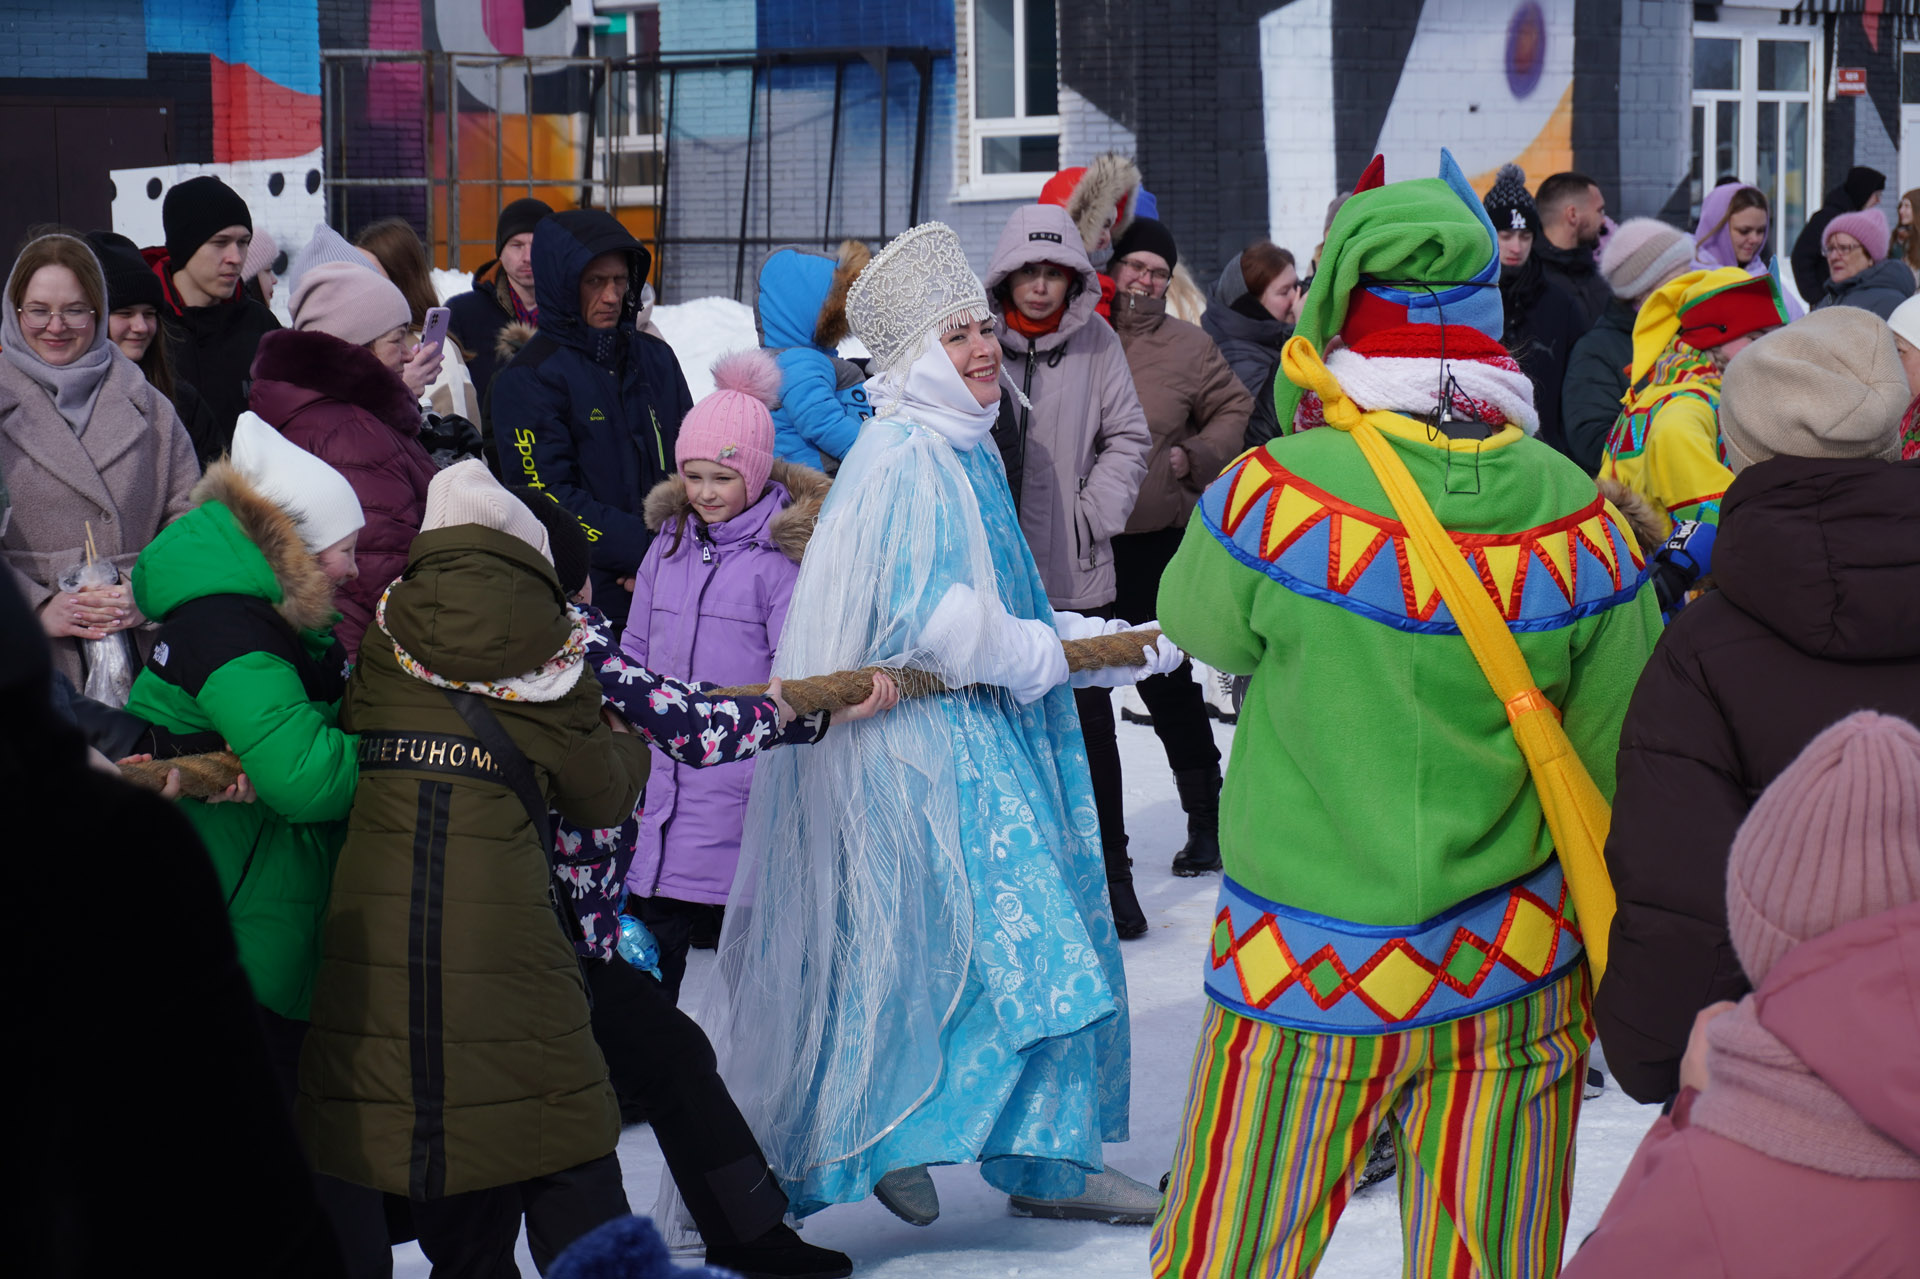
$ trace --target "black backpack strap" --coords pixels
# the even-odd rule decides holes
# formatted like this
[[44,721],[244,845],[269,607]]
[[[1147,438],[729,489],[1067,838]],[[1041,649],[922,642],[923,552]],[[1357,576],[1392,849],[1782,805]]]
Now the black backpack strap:
[[487,705],[483,696],[443,687],[443,693],[475,735],[488,750],[510,786],[522,803],[540,843],[543,856],[551,858],[553,851],[553,838],[546,801],[537,783],[531,763]]

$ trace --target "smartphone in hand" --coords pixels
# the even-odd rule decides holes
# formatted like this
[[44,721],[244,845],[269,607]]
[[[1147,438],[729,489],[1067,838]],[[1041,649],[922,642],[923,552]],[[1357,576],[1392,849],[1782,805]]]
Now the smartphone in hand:
[[450,310],[445,307],[436,306],[427,310],[421,340],[421,345],[432,343],[444,343],[450,323]]

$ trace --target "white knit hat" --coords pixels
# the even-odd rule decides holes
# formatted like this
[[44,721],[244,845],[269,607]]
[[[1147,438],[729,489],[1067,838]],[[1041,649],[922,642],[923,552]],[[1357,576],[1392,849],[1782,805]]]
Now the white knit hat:
[[294,520],[305,547],[312,552],[323,550],[363,527],[365,520],[359,501],[349,481],[328,463],[285,438],[278,430],[250,411],[237,419],[228,460],[255,488]]
[[428,487],[421,532],[465,524],[475,524],[508,534],[537,549],[551,564],[553,559],[546,527],[519,498],[500,484],[479,459],[468,459],[438,472]]
[[1911,297],[1898,305],[1889,316],[1887,322],[1894,334],[1916,348],[1920,348],[1920,297]]
[[846,313],[850,328],[873,356],[875,372],[900,372],[920,355],[924,336],[970,320],[991,318],[984,288],[972,269],[956,233],[940,222],[923,223],[897,237],[874,257],[847,292]]

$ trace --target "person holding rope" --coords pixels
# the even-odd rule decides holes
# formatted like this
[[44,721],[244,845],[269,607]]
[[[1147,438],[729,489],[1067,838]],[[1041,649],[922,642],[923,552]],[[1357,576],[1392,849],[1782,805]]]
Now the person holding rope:
[[[783,681],[876,665],[933,672],[949,691],[904,699],[889,716],[849,726],[803,752],[775,752],[758,764],[721,946],[724,1072],[799,1216],[875,1193],[895,1215],[924,1226],[940,1211],[928,1163],[973,1163],[1027,1215],[1146,1223],[1160,1203],[1156,1191],[1106,1167],[1101,1143],[1127,1139],[1130,1052],[1127,1001],[1087,760],[1061,640],[1123,631],[1129,624],[1053,611],[1018,523],[1001,459],[989,442],[1002,392],[1000,351],[985,293],[952,230],[929,223],[900,236],[869,264],[847,297],[850,325],[875,358],[868,390],[879,412],[845,458],[802,563],[773,670]],[[1143,664],[1081,673],[1072,684],[1116,684],[1175,669],[1183,655],[1158,639]]]
[[1220,832],[1225,874],[1204,982],[1209,997],[1165,1206],[1152,1235],[1153,1275],[1312,1275],[1382,1125],[1394,1134],[1409,1275],[1552,1276],[1559,1267],[1571,1190],[1573,1139],[1592,1028],[1588,968],[1599,978],[1611,899],[1600,855],[1623,715],[1661,623],[1632,535],[1579,467],[1537,440],[1533,387],[1498,340],[1503,324],[1494,226],[1449,154],[1437,179],[1362,186],[1336,217],[1297,332],[1283,352],[1279,419],[1303,429],[1244,455],[1208,488],[1160,587],[1160,615],[1174,640],[1217,670],[1252,676],[1223,793]]

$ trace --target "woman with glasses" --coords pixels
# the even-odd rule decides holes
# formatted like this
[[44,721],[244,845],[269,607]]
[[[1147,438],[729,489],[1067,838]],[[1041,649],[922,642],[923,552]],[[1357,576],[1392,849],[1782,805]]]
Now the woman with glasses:
[[[86,677],[82,643],[131,632],[145,655],[144,620],[132,597],[128,574],[139,554],[165,524],[186,511],[200,473],[192,443],[170,403],[114,345],[107,332],[108,296],[100,264],[84,241],[70,233],[40,235],[25,246],[9,274],[0,324],[0,475],[11,495],[11,518],[0,535],[0,554],[51,641],[57,669],[79,686]],[[64,589],[62,578],[94,557],[110,562],[119,579],[110,585]]]
[[[1117,290],[1111,305],[1112,324],[1121,341],[1151,437],[1146,474],[1124,532],[1113,539],[1116,586],[1115,614],[1142,624],[1156,617],[1161,576],[1180,544],[1187,523],[1201,493],[1239,451],[1254,402],[1217,348],[1200,328],[1167,314],[1166,293],[1179,256],[1174,238],[1159,220],[1138,217],[1118,241],[1109,267]],[[1174,875],[1193,876],[1219,869],[1218,804],[1221,785],[1220,754],[1214,741],[1203,694],[1188,663],[1173,672],[1143,680],[1136,686],[1167,756],[1188,824],[1188,840],[1171,862]]]
[[1897,306],[1915,293],[1915,274],[1898,259],[1888,260],[1890,229],[1883,214],[1876,209],[1841,214],[1829,222],[1821,240],[1829,275],[1824,295],[1814,302],[1814,310],[1839,304],[1865,308],[1886,321]]

